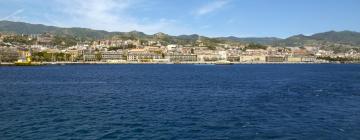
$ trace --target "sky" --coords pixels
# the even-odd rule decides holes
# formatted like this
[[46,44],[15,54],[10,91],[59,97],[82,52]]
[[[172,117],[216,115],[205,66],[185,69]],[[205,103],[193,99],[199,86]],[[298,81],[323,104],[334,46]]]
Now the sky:
[[285,38],[293,35],[302,34],[306,35],[333,30],[338,31],[347,30],[356,31],[360,31],[360,0],[0,0],[0,20],[18,21],[64,27],[80,27],[112,31],[140,31],[150,34],[161,32],[172,35],[193,34],[198,34],[213,37],[227,36],[248,37],[276,37]]

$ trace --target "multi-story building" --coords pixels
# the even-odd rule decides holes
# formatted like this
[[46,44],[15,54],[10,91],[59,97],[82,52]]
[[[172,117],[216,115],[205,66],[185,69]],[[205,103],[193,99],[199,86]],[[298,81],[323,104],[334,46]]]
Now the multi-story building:
[[264,55],[243,55],[241,56],[240,57],[240,62],[265,62],[266,60],[266,56]]
[[197,55],[193,54],[169,54],[164,57],[168,58],[171,62],[193,62],[197,61]]
[[83,55],[83,53],[82,55],[83,51],[75,49],[68,49],[70,50],[66,50],[65,52],[70,55],[70,61],[74,61],[72,62],[78,61],[76,60],[80,57],[79,56]]
[[102,52],[101,53],[101,60],[104,61],[119,60],[123,60],[123,56],[124,56],[122,51],[104,51]]
[[290,56],[289,55],[286,59],[286,61],[291,62],[301,62],[302,61],[302,57]]
[[284,62],[285,61],[285,57],[281,56],[266,56],[266,62]]
[[198,61],[202,61],[200,62],[207,61],[216,61],[220,60],[220,58],[219,54],[201,54],[203,55],[198,55],[198,58],[197,56]]
[[97,61],[96,56],[95,54],[84,54],[83,57],[83,61]]
[[303,57],[302,58],[302,62],[315,62],[316,60],[316,58],[312,56],[305,56]]
[[312,56],[289,56],[285,58],[285,61],[290,62],[315,62],[316,60],[316,58]]
[[162,54],[154,53],[149,52],[144,49],[132,49],[131,51],[130,49],[127,55],[127,59],[128,61],[137,62],[152,62],[152,60],[157,59],[162,59],[163,57],[163,55]]
[[227,60],[231,62],[239,62],[240,60],[240,56],[236,55],[229,55],[231,56],[227,56]]
[[161,54],[167,51],[166,50],[165,48],[157,47],[147,46],[143,48],[145,49],[144,50],[147,52],[152,53],[156,53]]
[[84,50],[83,53],[83,61],[97,61],[98,60],[96,54],[96,52],[92,50]]

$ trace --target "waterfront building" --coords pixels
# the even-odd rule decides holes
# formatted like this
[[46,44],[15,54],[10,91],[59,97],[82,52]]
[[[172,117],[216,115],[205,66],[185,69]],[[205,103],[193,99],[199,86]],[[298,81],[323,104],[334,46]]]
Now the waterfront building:
[[70,60],[68,61],[76,62],[80,55],[81,56],[83,52],[82,50],[73,49],[69,49],[64,52],[70,55]]
[[131,51],[130,49],[127,55],[127,60],[131,62],[152,62],[153,59],[163,59],[163,55],[161,54],[148,52],[146,49],[132,49]]
[[316,57],[312,56],[288,56],[285,60],[288,62],[314,62],[316,61]]
[[83,53],[83,61],[87,62],[92,61],[97,61],[98,60],[96,54],[96,52],[92,50],[84,50]]
[[197,56],[198,61],[202,62],[207,61],[216,61],[221,60],[218,58],[220,58],[219,54],[201,54],[203,55],[198,55],[198,58]]
[[240,62],[265,62],[266,60],[266,56],[264,55],[243,55],[241,56],[240,57]]
[[301,62],[302,61],[302,57],[290,56],[286,58],[286,61],[291,62]]
[[284,62],[285,61],[285,57],[281,56],[266,56],[266,62]]
[[169,54],[164,57],[168,59],[172,62],[193,62],[197,61],[197,55],[193,54]]
[[124,56],[122,51],[104,51],[99,53],[101,53],[101,59],[102,61],[117,60],[123,60],[123,56]]
[[97,59],[96,60],[96,55],[94,54],[84,54],[83,57],[83,61],[87,62],[90,61],[96,61]]
[[316,60],[316,58],[312,56],[305,56],[303,57],[302,58],[302,62],[315,62]]
[[240,60],[240,56],[230,55],[232,56],[228,56],[227,59],[228,61],[233,62],[239,62]]

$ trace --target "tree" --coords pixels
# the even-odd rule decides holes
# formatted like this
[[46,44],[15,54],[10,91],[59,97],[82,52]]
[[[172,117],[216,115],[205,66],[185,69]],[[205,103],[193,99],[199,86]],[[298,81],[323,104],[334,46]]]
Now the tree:
[[216,47],[214,46],[208,46],[206,47],[210,50],[216,50]]
[[96,60],[99,61],[103,58],[102,57],[101,53],[96,53],[95,56]]
[[32,44],[37,40],[33,39],[32,39],[27,36],[13,35],[15,36],[8,36],[3,39],[3,42],[11,43],[14,44],[14,43],[23,44],[30,45]]
[[52,39],[52,44],[56,46],[63,46],[68,47],[76,45],[78,41],[75,37],[65,36],[55,36],[53,40]]
[[267,46],[263,46],[265,45],[250,43],[252,44],[247,45],[243,50],[252,49],[261,49],[266,50],[267,48]]

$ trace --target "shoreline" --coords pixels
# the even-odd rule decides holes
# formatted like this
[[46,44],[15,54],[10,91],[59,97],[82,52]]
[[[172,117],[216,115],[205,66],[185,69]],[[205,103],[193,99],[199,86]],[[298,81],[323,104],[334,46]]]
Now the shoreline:
[[[120,65],[139,64],[148,64],[153,65],[162,64],[160,65],[166,64],[170,65],[174,64],[193,65],[244,65],[249,64],[253,65],[266,64],[270,64],[268,65],[275,64],[360,64],[360,62],[346,62],[342,63],[338,62],[233,62],[229,63],[221,64],[214,62],[180,62],[176,63],[156,62],[123,62],[119,63],[99,62],[44,62],[42,63],[37,63],[37,65],[31,65],[33,66],[37,66],[56,65]],[[0,66],[16,66],[15,63],[0,63]]]

